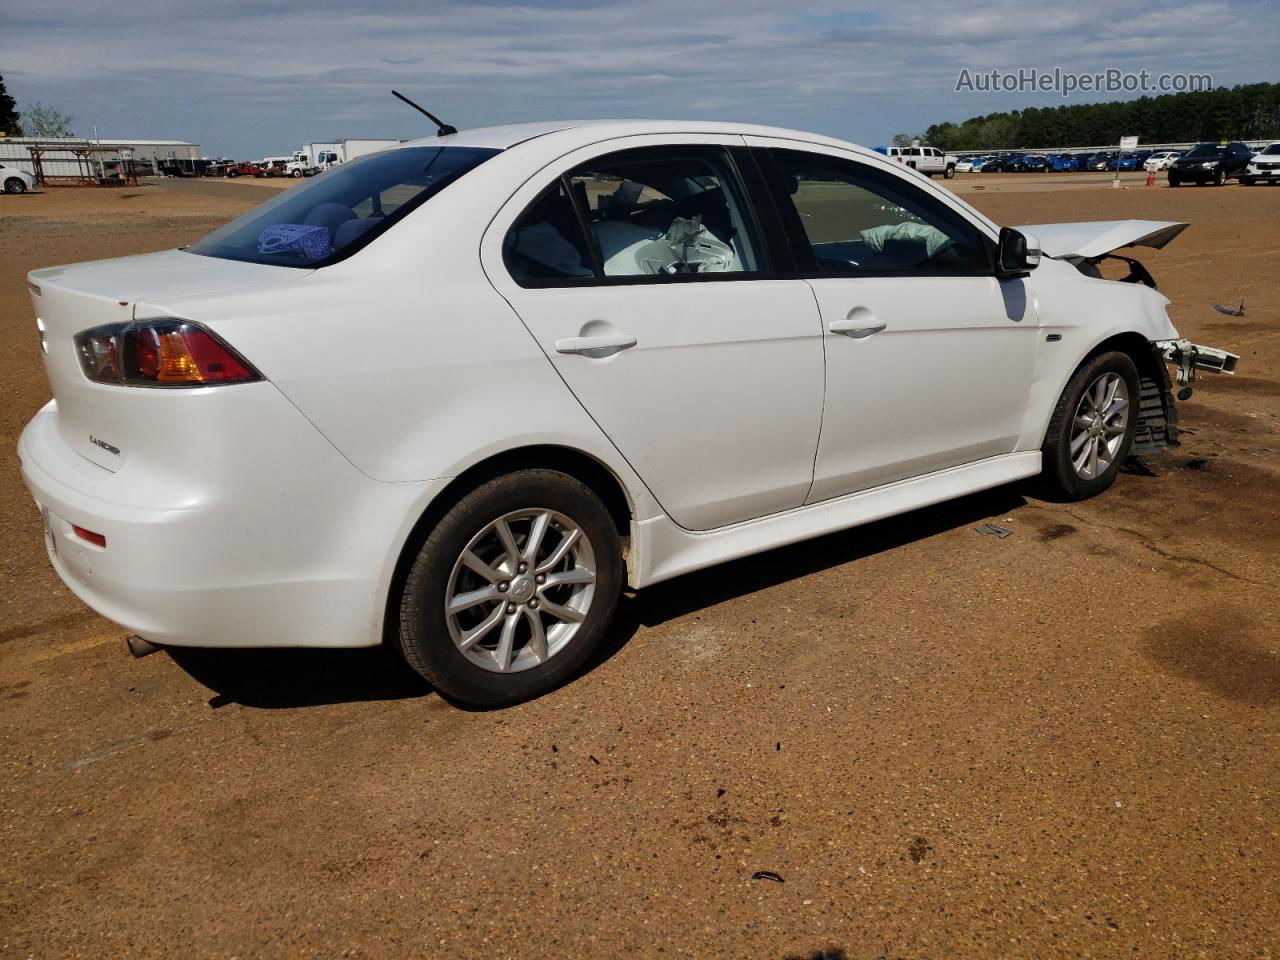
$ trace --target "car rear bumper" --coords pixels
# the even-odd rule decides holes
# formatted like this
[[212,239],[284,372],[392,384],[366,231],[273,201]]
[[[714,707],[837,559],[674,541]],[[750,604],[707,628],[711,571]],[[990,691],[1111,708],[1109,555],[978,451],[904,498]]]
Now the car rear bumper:
[[[192,471],[133,458],[114,473],[90,462],[71,449],[58,433],[56,402],[44,407],[25,428],[18,445],[23,478],[44,517],[46,544],[53,567],[70,589],[95,611],[148,641],[162,645],[217,647],[356,647],[380,643],[386,592],[399,548],[432,490],[444,483],[381,484],[357,472],[269,383],[228,389],[219,413],[244,429],[236,451],[205,451],[204,469]],[[75,526],[106,538],[104,547],[82,538]],[[234,470],[212,465],[233,456]]]

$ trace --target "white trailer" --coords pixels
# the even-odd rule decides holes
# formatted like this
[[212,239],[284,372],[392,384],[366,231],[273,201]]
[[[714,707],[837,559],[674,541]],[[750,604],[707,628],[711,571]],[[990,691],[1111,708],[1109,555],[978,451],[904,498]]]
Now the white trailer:
[[339,141],[337,145],[341,148],[340,152],[341,160],[345,162],[366,154],[375,152],[399,145],[402,141],[394,139],[347,139]]

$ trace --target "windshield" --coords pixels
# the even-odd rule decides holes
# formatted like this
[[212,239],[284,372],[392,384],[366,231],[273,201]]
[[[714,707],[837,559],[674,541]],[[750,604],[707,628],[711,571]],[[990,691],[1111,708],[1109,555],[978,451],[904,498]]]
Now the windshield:
[[355,251],[444,188],[500,151],[489,149],[457,147],[405,147],[370,154],[338,166],[301,185],[282,190],[280,195],[239,217],[187,248],[188,252],[206,256],[280,266],[311,267],[327,265]]
[[1267,155],[1275,155],[1280,154],[1280,143],[1272,143],[1260,152]]
[[1190,152],[1186,154],[1186,158],[1215,158],[1223,156],[1227,153],[1227,146],[1207,143],[1203,143],[1194,147]]

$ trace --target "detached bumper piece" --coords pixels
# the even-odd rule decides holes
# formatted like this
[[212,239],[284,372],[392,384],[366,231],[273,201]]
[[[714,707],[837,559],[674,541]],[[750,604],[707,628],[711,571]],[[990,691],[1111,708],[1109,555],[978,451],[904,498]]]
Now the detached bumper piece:
[[1184,339],[1153,342],[1152,346],[1156,356],[1162,362],[1140,376],[1139,417],[1131,455],[1138,456],[1153,454],[1178,445],[1178,413],[1175,406],[1171,379],[1166,364],[1174,368],[1177,383],[1184,388],[1179,394],[1180,400],[1190,396],[1190,383],[1199,378],[1200,372],[1234,374],[1239,356],[1218,349],[1196,345]]
[[1198,378],[1198,371],[1202,371],[1234,375],[1239,356],[1218,349],[1194,344],[1184,338],[1179,340],[1157,341],[1154,345],[1157,352],[1165,362],[1175,367],[1177,382],[1181,385],[1186,385]]

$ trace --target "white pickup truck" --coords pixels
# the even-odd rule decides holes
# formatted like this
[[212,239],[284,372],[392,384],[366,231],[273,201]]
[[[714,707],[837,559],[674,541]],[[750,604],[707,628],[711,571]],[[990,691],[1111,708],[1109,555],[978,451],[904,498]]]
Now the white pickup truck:
[[910,147],[892,147],[888,149],[888,156],[930,177],[940,172],[947,180],[954,176],[957,162],[957,158],[936,148],[924,146],[914,146]]

